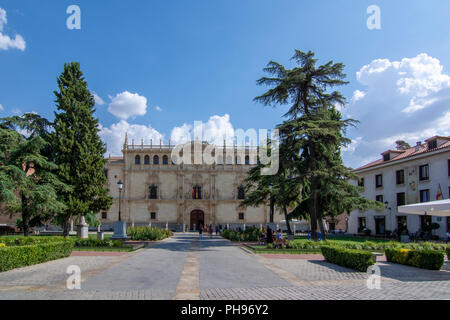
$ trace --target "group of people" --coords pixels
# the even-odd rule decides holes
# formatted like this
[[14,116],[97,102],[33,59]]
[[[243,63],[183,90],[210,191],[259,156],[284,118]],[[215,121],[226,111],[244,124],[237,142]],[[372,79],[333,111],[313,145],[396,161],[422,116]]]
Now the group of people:
[[208,233],[211,239],[215,230],[216,235],[219,235],[221,231],[222,227],[219,225],[214,226],[211,224],[209,225],[204,225],[206,226],[200,225],[198,230],[199,234],[199,238],[202,239],[203,235],[203,233]]
[[281,246],[286,243],[286,241],[282,234],[282,233],[281,229],[279,229],[274,233],[272,229],[268,226],[267,226],[262,229],[262,231],[261,236],[259,240],[260,243],[264,244],[268,244],[273,243],[277,246]]

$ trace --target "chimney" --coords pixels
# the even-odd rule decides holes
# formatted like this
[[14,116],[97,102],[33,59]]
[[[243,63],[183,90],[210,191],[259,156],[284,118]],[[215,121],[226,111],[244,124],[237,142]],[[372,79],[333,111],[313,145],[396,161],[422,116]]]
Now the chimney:
[[419,141],[416,143],[415,150],[416,152],[420,150],[421,146],[421,141]]

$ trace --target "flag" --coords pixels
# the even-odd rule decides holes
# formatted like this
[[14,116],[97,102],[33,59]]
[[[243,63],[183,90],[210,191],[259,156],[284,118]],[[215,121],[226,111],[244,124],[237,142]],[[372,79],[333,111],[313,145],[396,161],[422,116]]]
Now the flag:
[[441,200],[442,198],[442,193],[440,184],[439,184],[437,193],[436,198],[436,200]]

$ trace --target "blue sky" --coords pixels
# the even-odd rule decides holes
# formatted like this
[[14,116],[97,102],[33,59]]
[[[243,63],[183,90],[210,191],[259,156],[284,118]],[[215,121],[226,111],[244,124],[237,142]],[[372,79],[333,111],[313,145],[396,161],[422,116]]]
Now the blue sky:
[[[174,128],[187,131],[196,119],[220,132],[222,126],[237,128],[270,128],[281,122],[286,107],[271,108],[256,104],[251,100],[266,88],[256,86],[256,80],[263,75],[262,69],[271,59],[291,66],[289,59],[296,49],[314,51],[321,64],[331,60],[344,63],[349,84],[341,89],[350,104],[343,112],[362,121],[358,129],[348,132],[354,142],[344,154],[346,164],[353,166],[378,158],[380,153],[393,145],[393,139],[399,137],[413,144],[431,134],[450,134],[449,74],[450,62],[450,2],[446,0],[422,1],[407,0],[385,1],[343,0],[339,1],[243,0],[159,0],[107,0],[70,1],[0,0],[0,6],[6,13],[7,21],[0,29],[0,34],[12,38],[19,34],[26,43],[26,48],[0,48],[0,116],[35,111],[52,120],[55,108],[53,91],[56,87],[56,78],[62,70],[64,62],[79,61],[90,87],[105,103],[97,105],[97,115],[103,128],[102,136],[113,154],[124,131],[156,139],[162,135],[166,141],[172,136]],[[67,7],[73,3],[81,8],[81,30],[67,30]],[[368,6],[375,4],[381,8],[381,30],[369,30],[366,25]],[[121,113],[113,112],[118,109],[124,108]],[[126,111],[137,110],[127,116]]]

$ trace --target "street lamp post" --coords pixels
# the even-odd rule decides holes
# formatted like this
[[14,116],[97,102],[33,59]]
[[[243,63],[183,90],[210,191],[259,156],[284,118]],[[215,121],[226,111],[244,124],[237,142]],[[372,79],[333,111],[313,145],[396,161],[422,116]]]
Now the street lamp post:
[[111,239],[120,240],[127,240],[128,238],[126,232],[126,222],[122,221],[121,216],[121,195],[123,188],[123,183],[120,179],[118,183],[119,193],[119,204],[118,219],[119,220],[114,223],[114,234],[111,238]]
[[121,222],[121,195],[123,187],[123,184],[121,180],[120,179],[118,183],[119,193],[119,208],[118,217],[118,221]]
[[395,232],[394,231],[394,224],[392,220],[392,208],[387,206],[389,205],[389,202],[387,201],[385,201],[385,207],[387,210],[388,208],[390,212],[389,215],[390,225],[391,229],[391,233]]

